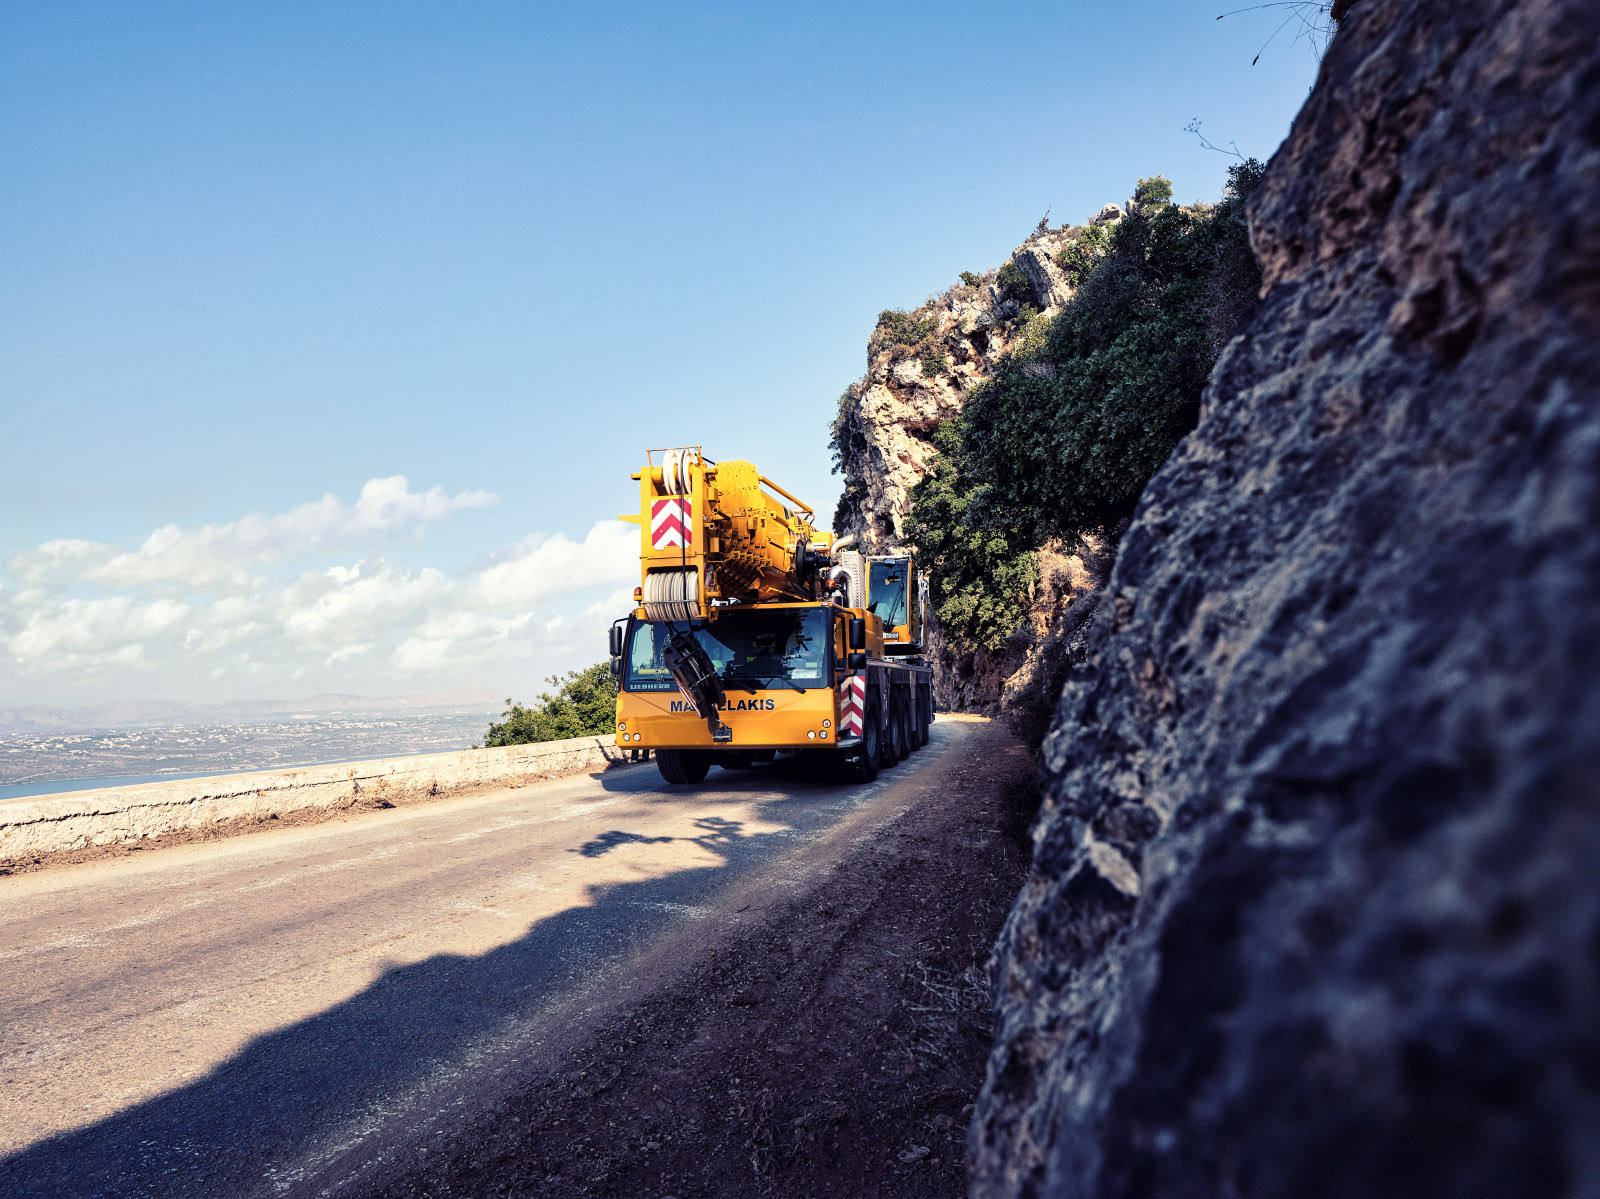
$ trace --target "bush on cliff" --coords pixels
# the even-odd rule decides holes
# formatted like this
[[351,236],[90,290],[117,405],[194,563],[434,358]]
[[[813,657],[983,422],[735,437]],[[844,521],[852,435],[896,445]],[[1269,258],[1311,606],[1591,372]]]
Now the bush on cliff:
[[1057,261],[1064,271],[1069,285],[1077,288],[1090,276],[1109,250],[1113,236],[1119,226],[1110,222],[1087,226],[1062,248],[1057,255]]
[[845,462],[858,459],[866,453],[868,445],[863,427],[859,403],[862,392],[862,384],[854,383],[844,389],[838,399],[835,419],[831,422],[829,443],[832,456],[832,472],[837,473],[843,469]]
[[1032,550],[1054,539],[1075,547],[1086,533],[1108,529],[1130,514],[1147,481],[1197,419],[1201,392],[1223,343],[1253,303],[1259,278],[1249,246],[1243,204],[1260,177],[1262,165],[1252,160],[1230,169],[1230,184],[1222,202],[1206,209],[1152,203],[1117,223],[1090,227],[1064,251],[1064,265],[1078,290],[1042,333],[1005,357],[936,444],[941,456],[913,491],[908,537],[931,568],[936,612],[954,639],[996,648],[1022,618],[1032,580]]
[[581,671],[570,671],[564,679],[556,674],[546,680],[557,691],[542,693],[532,707],[526,707],[509,699],[501,721],[490,725],[483,744],[488,747],[551,741],[572,737],[607,735],[615,730],[617,688],[607,663],[599,663]]
[[889,309],[880,312],[871,340],[879,340],[890,345],[913,348],[937,331],[938,321],[934,316],[922,316],[897,309]]
[[967,509],[980,486],[964,470],[969,460],[960,453],[961,425],[948,421],[935,428],[932,441],[939,453],[927,475],[913,492],[914,507],[905,532],[930,576],[931,597],[942,623],[971,643],[996,650],[1019,624],[1037,576],[1037,558],[1032,545],[1006,529],[970,519]]
[[1013,260],[1006,263],[997,271],[996,282],[1002,299],[1015,300],[1020,303],[1031,302],[1034,297],[1031,282],[1025,270]]
[[1170,180],[1164,176],[1157,175],[1138,179],[1132,197],[1137,206],[1159,205],[1169,203],[1173,194],[1173,188]]

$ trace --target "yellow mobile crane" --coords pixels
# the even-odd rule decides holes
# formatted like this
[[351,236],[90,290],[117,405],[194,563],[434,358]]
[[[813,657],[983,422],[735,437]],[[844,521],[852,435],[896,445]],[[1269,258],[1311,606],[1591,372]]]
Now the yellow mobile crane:
[[932,670],[920,660],[925,591],[910,555],[868,557],[853,549],[853,541],[814,529],[814,512],[744,461],[712,462],[696,447],[648,451],[646,467],[632,476],[640,485],[640,512],[619,517],[641,528],[641,579],[632,613],[611,626],[611,668],[619,683],[617,741],[626,748],[653,750],[662,776],[670,783],[698,783],[713,764],[738,769],[788,750],[833,756],[858,780],[867,782],[926,743],[933,716]]

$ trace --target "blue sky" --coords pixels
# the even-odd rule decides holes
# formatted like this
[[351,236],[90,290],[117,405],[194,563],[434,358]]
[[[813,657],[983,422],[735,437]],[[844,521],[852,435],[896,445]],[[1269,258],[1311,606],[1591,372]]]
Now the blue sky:
[[603,523],[636,500],[628,477],[648,446],[702,442],[715,458],[748,457],[827,517],[837,495],[825,441],[837,394],[864,370],[864,344],[879,309],[914,306],[967,270],[997,266],[1049,208],[1053,222],[1082,219],[1150,173],[1168,174],[1180,200],[1216,197],[1229,160],[1198,145],[1186,122],[1265,159],[1283,138],[1315,75],[1314,55],[1286,29],[1253,68],[1249,61],[1283,17],[1272,9],[1214,20],[1223,5],[1133,0],[1126,4],[770,5],[73,4],[0,8],[0,397],[8,453],[0,482],[0,704],[75,703],[122,697],[248,698],[330,689],[385,694],[478,682],[503,694],[532,695],[544,674],[601,658],[605,615],[633,585],[627,538]]

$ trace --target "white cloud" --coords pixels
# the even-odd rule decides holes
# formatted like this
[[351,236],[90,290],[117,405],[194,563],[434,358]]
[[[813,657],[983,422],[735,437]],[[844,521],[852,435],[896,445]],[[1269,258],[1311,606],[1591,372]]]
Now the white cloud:
[[578,618],[579,622],[586,625],[603,625],[607,627],[618,618],[626,617],[635,607],[632,597],[632,590],[628,588],[619,588],[584,609]]
[[452,641],[447,638],[427,638],[411,637],[402,642],[395,650],[393,656],[394,665],[402,672],[411,673],[429,672],[445,668],[452,663]]
[[402,476],[368,481],[352,505],[330,496],[282,513],[202,526],[157,528],[135,550],[86,539],[58,539],[12,557],[0,573],[0,681],[0,703],[89,702],[110,693],[120,670],[142,690],[160,681],[171,694],[269,689],[285,695],[312,686],[377,694],[484,682],[531,687],[547,673],[604,656],[605,626],[628,610],[638,568],[638,529],[622,522],[597,521],[580,540],[564,534],[529,536],[506,547],[475,568],[453,572],[381,557],[383,540],[494,500],[484,491],[414,491]]
[[[286,610],[282,614],[282,629],[294,638],[320,643],[358,639],[379,628],[420,612],[431,601],[442,597],[451,589],[442,572],[429,568],[413,573],[380,567],[363,575],[359,566],[347,572],[329,571],[305,577],[286,592]],[[320,590],[318,584],[332,583]]]
[[231,522],[186,529],[171,524],[153,531],[136,551],[120,554],[84,572],[88,580],[114,586],[131,586],[169,579],[195,585],[242,579],[249,567],[320,549],[356,543],[380,533],[421,528],[451,515],[497,503],[496,495],[476,489],[450,496],[437,486],[423,493],[412,492],[404,475],[368,480],[354,505],[347,505],[331,494],[276,515],[253,514]]
[[635,526],[618,521],[597,521],[582,542],[573,542],[563,534],[541,539],[530,539],[515,547],[505,559],[482,571],[477,584],[483,600],[494,606],[527,604],[539,599],[590,587],[613,586],[637,576],[639,568],[639,534]]
[[6,564],[9,571],[29,583],[40,583],[59,571],[79,565],[90,559],[103,555],[109,548],[102,543],[79,539],[56,539],[42,543],[36,549],[15,555]]
[[164,632],[183,618],[189,611],[188,605],[165,597],[141,605],[126,595],[96,600],[66,599],[48,610],[31,613],[21,630],[6,640],[9,650],[20,663],[31,664],[53,656],[74,662],[108,655],[115,660],[128,661],[140,655],[129,656],[130,643]]

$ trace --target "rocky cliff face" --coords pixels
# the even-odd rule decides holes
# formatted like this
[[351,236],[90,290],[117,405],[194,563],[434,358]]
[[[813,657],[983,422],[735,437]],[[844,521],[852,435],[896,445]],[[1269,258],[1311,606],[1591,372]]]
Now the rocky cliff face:
[[[844,392],[833,429],[834,449],[845,486],[834,524],[836,533],[854,535],[869,554],[900,550],[913,487],[922,479],[935,453],[931,438],[936,426],[958,416],[968,396],[1002,355],[1036,337],[1071,297],[1073,290],[1057,257],[1087,226],[1050,227],[1043,222],[999,269],[972,276],[909,313],[885,313],[868,342],[868,373]],[[1074,635],[1093,605],[1088,600],[1110,561],[1103,543],[1093,538],[1084,553],[1068,555],[1046,546],[1030,617],[999,653],[951,645],[935,625],[929,634],[928,657],[935,667],[939,703],[944,709],[1012,712],[1032,721],[1041,693],[1040,678],[1055,678],[1077,644]],[[1107,203],[1092,220],[1098,225],[1122,220],[1126,208]]]
[[1063,676],[1072,665],[1083,661],[1089,621],[1100,599],[1113,554],[1106,538],[1088,535],[1078,553],[1067,553],[1054,543],[1037,551],[1039,578],[1032,591],[1026,617],[997,652],[953,642],[935,620],[929,620],[924,656],[934,668],[935,696],[941,709],[1002,715],[1032,745],[1041,740],[1052,719]]
[[998,1041],[973,1126],[974,1193],[982,1196],[1594,1195],[1600,1187],[1600,543],[1600,8],[1590,0],[1356,0],[1328,51],[1317,86],[1251,205],[1253,239],[1264,273],[1264,304],[1213,372],[1199,424],[1146,489],[1045,746],[1047,786],[1032,872],[997,949]]
[[[835,532],[856,535],[869,553],[898,548],[909,509],[909,491],[921,479],[934,452],[930,439],[933,429],[959,413],[970,389],[987,377],[992,363],[1061,307],[1072,293],[1056,257],[1079,230],[1065,227],[1053,229],[1042,223],[1001,268],[980,276],[973,274],[908,314],[886,313],[868,341],[868,373],[842,395],[833,438],[846,491],[835,520]],[[1109,204],[1096,220],[1120,220],[1122,209]]]

